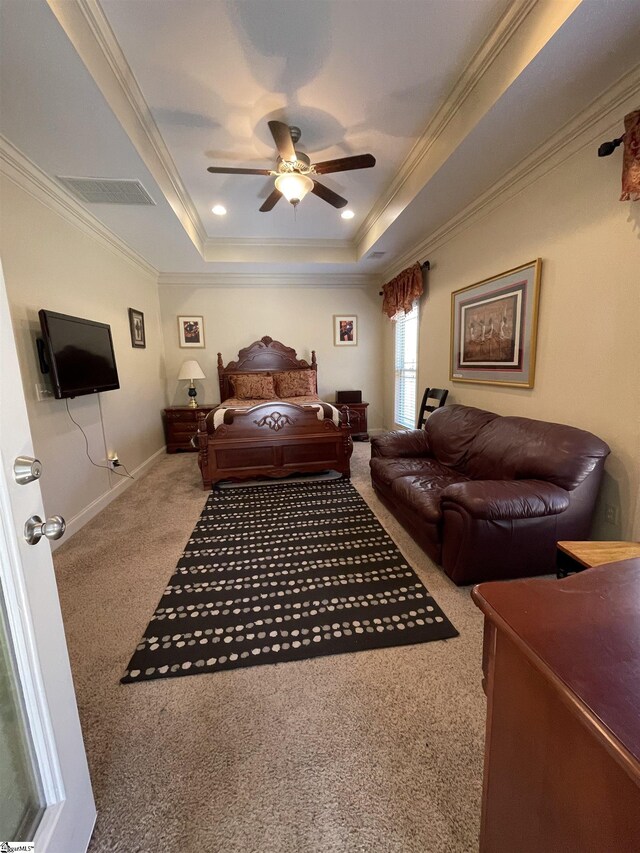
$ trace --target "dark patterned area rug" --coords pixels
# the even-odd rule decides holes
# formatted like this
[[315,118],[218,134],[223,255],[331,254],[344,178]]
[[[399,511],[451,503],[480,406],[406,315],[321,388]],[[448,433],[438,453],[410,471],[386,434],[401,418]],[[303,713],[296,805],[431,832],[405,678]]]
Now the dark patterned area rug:
[[346,480],[213,491],[146,631],[121,682],[128,683],[391,646],[413,644],[454,637],[458,634],[354,487]]

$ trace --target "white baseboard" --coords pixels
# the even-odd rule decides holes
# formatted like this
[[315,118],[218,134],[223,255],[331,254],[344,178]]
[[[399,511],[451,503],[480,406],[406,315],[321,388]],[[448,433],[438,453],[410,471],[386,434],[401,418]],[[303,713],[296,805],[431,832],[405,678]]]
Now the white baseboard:
[[[51,551],[55,550],[67,541],[85,525],[98,514],[126,489],[132,485],[134,481],[126,477],[117,477],[118,481],[107,491],[97,498],[67,522],[65,535],[61,540],[51,541]],[[146,460],[134,469],[131,473],[134,477],[143,474],[155,461],[157,457],[165,453],[167,446],[163,446]]]

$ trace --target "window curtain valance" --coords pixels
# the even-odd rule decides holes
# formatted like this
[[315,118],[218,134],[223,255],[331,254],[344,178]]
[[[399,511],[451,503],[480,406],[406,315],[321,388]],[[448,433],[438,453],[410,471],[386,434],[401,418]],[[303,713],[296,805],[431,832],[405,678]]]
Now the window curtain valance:
[[383,300],[382,311],[392,320],[396,318],[403,313],[409,313],[414,303],[423,293],[423,277],[421,263],[417,263],[403,271],[383,286]]
[[621,201],[640,201],[640,108],[625,116],[624,152],[623,159],[622,190]]

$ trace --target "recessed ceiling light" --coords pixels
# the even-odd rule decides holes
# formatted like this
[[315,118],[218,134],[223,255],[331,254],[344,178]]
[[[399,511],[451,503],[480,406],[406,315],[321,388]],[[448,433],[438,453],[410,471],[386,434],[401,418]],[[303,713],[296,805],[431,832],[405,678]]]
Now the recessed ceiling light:
[[225,207],[222,205],[215,205],[212,209],[213,213],[218,216],[222,216],[226,215],[227,211]]
[[341,213],[341,217],[346,220],[351,219],[353,218],[355,214],[352,210],[347,209]]

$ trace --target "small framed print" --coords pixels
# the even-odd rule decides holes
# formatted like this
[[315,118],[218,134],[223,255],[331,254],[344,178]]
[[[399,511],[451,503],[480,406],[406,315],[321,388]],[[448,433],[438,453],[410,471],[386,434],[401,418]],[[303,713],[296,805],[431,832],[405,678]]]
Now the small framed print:
[[529,388],[534,387],[536,345],[541,271],[542,260],[538,259],[452,293],[451,334],[451,361],[450,380],[460,382],[470,382]]
[[144,314],[136,309],[128,308],[130,330],[132,347],[137,348],[145,348],[146,346],[145,328],[144,321]]
[[205,348],[203,316],[178,316],[179,344],[181,348]]
[[357,315],[333,315],[334,331],[334,346],[357,346],[358,341],[357,334]]

